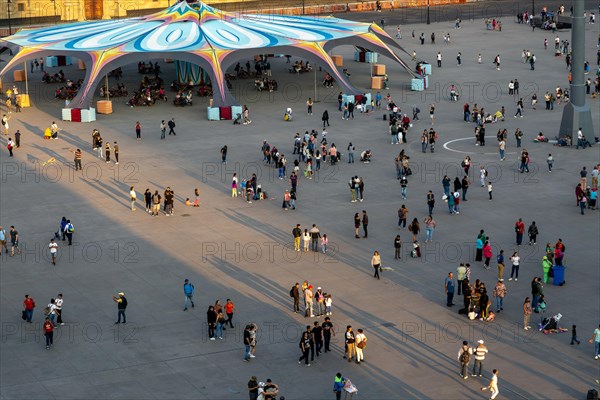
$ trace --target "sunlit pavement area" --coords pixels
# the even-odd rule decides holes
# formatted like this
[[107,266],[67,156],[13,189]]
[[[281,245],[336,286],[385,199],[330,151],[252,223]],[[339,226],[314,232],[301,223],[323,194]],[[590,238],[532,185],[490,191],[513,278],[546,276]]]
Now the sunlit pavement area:
[[[1,311],[0,394],[2,399],[86,398],[91,399],[245,399],[250,376],[276,381],[286,399],[332,399],[333,376],[339,371],[359,388],[359,398],[480,398],[493,368],[499,369],[500,398],[581,398],[598,383],[598,365],[588,340],[598,323],[599,211],[578,212],[574,192],[582,165],[591,170],[599,161],[598,147],[579,150],[532,142],[539,131],[554,139],[561,119],[563,105],[544,111],[544,92],[568,86],[564,57],[553,57],[554,34],[518,24],[506,16],[501,32],[486,30],[482,19],[465,20],[457,31],[453,21],[402,26],[401,46],[434,64],[429,91],[410,92],[408,74],[388,59],[379,58],[387,66],[391,96],[410,117],[414,103],[422,110],[408,134],[408,145],[391,145],[383,110],[344,121],[337,109],[337,90],[322,87],[323,71],[312,74],[291,75],[284,58],[270,59],[279,91],[256,93],[253,80],[234,80],[234,96],[250,108],[251,125],[232,125],[231,121],[206,121],[207,99],[196,97],[192,107],[174,107],[171,102],[130,109],[123,98],[113,98],[114,113],[91,123],[60,122],[61,101],[52,98],[57,85],[40,83],[41,72],[28,75],[33,106],[11,116],[9,132],[22,131],[21,145],[9,159],[4,136],[1,150],[0,221],[6,232],[13,224],[20,234],[23,256],[0,257]],[[501,247],[508,257],[514,250],[514,222],[520,217],[539,226],[537,246],[522,245],[519,282],[510,281],[504,309],[493,322],[472,321],[456,313],[463,298],[456,295],[453,309],[445,306],[444,278],[462,262],[472,263],[471,280],[482,279],[490,293],[496,281],[495,256]],[[324,109],[331,115],[327,138],[343,151],[342,162],[335,166],[324,165],[312,180],[300,179],[296,210],[283,211],[280,203],[289,183],[263,164],[260,147],[264,139],[285,154],[291,171],[293,135],[311,129],[321,130]],[[298,365],[300,333],[317,319],[292,313],[291,285],[306,280],[333,295],[334,353],[321,355],[309,368]],[[522,305],[534,276],[540,276],[545,243],[565,242],[566,286],[545,285],[546,315],[563,314],[559,325],[570,332],[549,335],[522,329]],[[459,215],[449,215],[442,198],[442,176],[458,177],[465,154],[473,158],[472,175],[484,164],[495,189],[491,203],[476,174]],[[426,191],[436,193],[434,242],[424,244],[424,231],[419,235],[423,257],[411,259],[410,233],[397,228],[397,209],[404,203],[409,209],[409,220],[426,217]],[[474,124],[463,123],[463,103],[483,105],[491,113],[505,106],[507,120],[488,126],[486,147],[474,147]],[[482,338],[490,351],[484,363],[484,377],[461,380],[456,355],[463,339],[474,345]],[[224,341],[208,341],[205,310],[218,299],[235,301],[234,329],[227,329]],[[330,239],[328,254],[293,252],[291,229],[298,223],[308,229],[314,222]],[[45,350],[42,330],[43,308],[59,292],[64,294],[64,325],[56,329],[53,349]],[[163,192],[168,185],[175,191],[175,216],[150,217],[141,201],[146,188]],[[369,340],[360,366],[342,359],[344,326],[363,328]],[[249,204],[230,195],[233,172],[243,179],[255,173],[269,199]],[[64,215],[76,226],[73,247],[60,241],[58,266],[51,264],[46,246]],[[120,165],[108,164],[91,150],[91,129],[99,129],[105,142],[119,141]],[[351,46],[333,50],[342,55],[356,87],[368,88],[371,65],[354,62]],[[402,201],[393,160],[402,148],[412,158],[407,200]],[[494,253],[491,271],[474,261],[475,237],[481,228],[491,237]],[[428,104],[436,103],[435,126],[439,136],[434,154],[420,152],[420,133],[429,127]],[[243,363],[242,331],[249,321],[260,327],[255,359]],[[532,159],[530,174],[519,174],[514,129],[525,132],[523,144]],[[586,24],[586,57],[595,72],[598,25]],[[356,174],[365,180],[365,201],[351,204],[346,181]],[[368,239],[354,239],[353,214],[366,210],[370,218]],[[524,118],[514,118],[517,97],[508,96],[508,82],[517,77],[525,103]],[[117,310],[111,296],[123,291],[128,299],[127,324],[115,325]],[[196,308],[183,312],[183,282],[186,277],[196,286]],[[36,299],[33,325],[21,323],[21,307],[25,293]],[[506,160],[500,162],[494,134],[500,127],[509,130]],[[175,117],[177,136],[160,140],[159,121]],[[370,262],[374,249],[381,252],[384,269],[381,280],[373,280]],[[124,79],[131,93],[142,76],[133,64],[124,69]],[[530,48],[537,58],[535,72],[522,62],[521,50]],[[43,140],[43,132],[55,120],[61,129],[58,140]],[[74,148],[83,149],[83,173],[72,170]],[[394,260],[393,238],[399,233],[404,243],[401,260]],[[166,86],[175,78],[174,66],[160,61]],[[597,99],[589,97],[596,133],[600,124]],[[185,207],[185,198],[194,199],[194,188],[200,189],[200,208]],[[129,188],[134,185],[138,196],[137,212],[129,209]],[[571,325],[576,323],[581,346],[569,346]],[[348,141],[356,145],[357,163],[347,164]],[[371,164],[358,162],[358,154],[368,148],[374,153]],[[75,66],[63,68],[67,78],[78,79],[84,74]],[[450,84],[459,87],[460,101],[449,102]],[[305,113],[307,97],[317,98],[312,116]],[[551,174],[547,172],[545,160],[550,152],[556,160]],[[135,141],[134,122],[142,123],[142,141]],[[229,147],[228,164],[221,164],[219,149]],[[293,107],[294,120],[283,122],[285,108]],[[500,72],[491,63],[497,53],[503,58]],[[442,69],[434,65],[438,50],[444,55]],[[534,112],[529,99],[535,92],[540,100]],[[387,24],[386,30],[393,38],[397,27]],[[450,32],[451,44],[445,45],[442,34]],[[436,45],[430,44],[430,32],[436,32]],[[456,54],[462,52],[462,65],[457,67]],[[570,30],[557,35],[570,41]],[[417,43],[422,31],[427,44]],[[533,314],[532,326],[541,318]]]

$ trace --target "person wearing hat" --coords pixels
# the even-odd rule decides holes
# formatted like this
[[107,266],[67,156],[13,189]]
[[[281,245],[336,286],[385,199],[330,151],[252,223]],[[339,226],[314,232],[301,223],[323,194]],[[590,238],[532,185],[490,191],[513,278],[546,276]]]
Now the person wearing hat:
[[185,299],[184,302],[184,307],[183,311],[185,311],[188,309],[187,306],[188,300],[190,301],[192,309],[193,307],[194,309],[194,303],[193,299],[194,291],[194,285],[188,280],[190,279],[185,279],[183,287]]
[[123,318],[123,323],[126,323],[126,316],[125,312],[127,305],[127,300],[123,292],[119,292],[121,293],[118,293],[118,298],[117,296],[113,296],[113,301],[117,302],[118,310],[118,318],[117,322],[114,323],[116,324],[120,324],[121,322],[121,315]]
[[472,373],[471,376],[477,376],[475,375],[482,376],[483,362],[488,351],[487,347],[484,344],[484,340],[479,340],[478,345],[473,352],[475,356]]
[[503,282],[504,281],[501,277],[497,283],[494,289],[493,295],[496,299],[496,313],[498,313],[503,310],[503,300],[505,295],[507,291],[507,289]]

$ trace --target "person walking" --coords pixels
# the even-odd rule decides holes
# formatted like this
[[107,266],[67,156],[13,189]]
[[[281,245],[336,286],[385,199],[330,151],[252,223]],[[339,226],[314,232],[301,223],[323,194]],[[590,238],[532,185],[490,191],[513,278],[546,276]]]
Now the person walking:
[[438,68],[441,68],[442,64],[442,56],[440,52],[438,52],[436,56],[437,64]]
[[460,364],[460,375],[464,380],[468,379],[468,366],[470,361],[470,357],[472,353],[472,349],[468,346],[468,342],[466,340],[462,342],[462,345],[458,352],[458,356],[457,357]]
[[500,278],[494,288],[493,296],[496,298],[496,313],[500,313],[503,309],[503,302],[507,289],[503,282],[503,279]]
[[2,248],[4,248],[6,255],[8,252],[6,236],[6,231],[0,225],[0,255],[2,251]]
[[363,331],[363,329],[358,329],[355,338],[356,347],[355,345],[356,355],[356,360],[357,364],[360,364],[360,362],[364,361],[364,349],[366,348],[367,342],[367,338]]
[[49,245],[48,245],[51,257],[51,261],[53,265],[56,265],[56,262],[58,245],[55,241],[53,237],[50,241]]
[[295,228],[292,230],[292,234],[294,239],[294,247],[295,251],[300,251],[300,242],[302,234],[301,225],[297,224]]
[[374,270],[374,278],[380,279],[379,273],[381,270],[381,259],[378,251],[374,251],[371,262],[371,265]]
[[474,362],[471,376],[477,376],[482,377],[483,362],[488,351],[487,347],[484,344],[484,340],[478,340],[478,346],[473,350],[474,358]]
[[397,235],[394,240],[395,256],[394,258],[396,259],[400,259],[401,257],[401,246],[402,244],[400,236],[401,235]]
[[62,293],[58,293],[57,297],[55,300],[55,310],[57,317],[57,324],[60,325],[64,325],[63,318],[62,320],[63,312],[63,306],[64,302]]
[[323,348],[323,331],[322,326],[320,326],[318,321],[315,321],[311,330],[312,336],[313,341],[315,345],[316,355],[318,358]]
[[576,342],[578,346],[579,344],[580,346],[580,342],[577,337],[577,329],[576,325],[572,325],[572,335],[570,345],[574,345]]
[[43,330],[45,338],[46,348],[47,350],[50,349],[53,344],[53,334],[54,326],[52,322],[49,317],[46,317],[43,326]]
[[520,261],[520,257],[517,251],[515,251],[510,258],[512,265],[511,271],[511,275],[508,281],[512,281],[514,276],[516,282],[518,279],[519,267]]
[[536,224],[533,220],[531,224],[528,228],[529,244],[530,245],[536,245],[536,242],[537,236],[539,232]]
[[208,308],[207,313],[207,318],[208,332],[209,340],[214,341],[215,339],[215,331],[218,318],[218,313],[215,311],[214,306],[210,305]]
[[74,151],[72,150],[70,151],[74,153],[74,162],[75,170],[82,170],[82,151],[78,148]]
[[18,232],[15,228],[14,226],[11,226],[9,233],[10,234],[11,246],[11,255],[9,256],[13,257],[16,249],[17,255],[21,254],[21,250],[19,246],[19,241],[20,237]]
[[194,303],[193,298],[195,289],[193,284],[188,280],[190,279],[185,279],[184,282],[183,289],[185,298],[184,299],[184,307],[183,311],[187,311],[188,307],[187,308],[188,300],[191,304],[191,307],[194,308]]
[[445,278],[445,282],[444,282],[446,297],[447,295],[446,304],[449,308],[450,307],[454,305],[453,300],[455,288],[455,284],[452,272],[449,272],[447,277]]
[[311,236],[311,250],[314,252],[318,252],[318,243],[319,239],[321,236],[320,232],[316,224],[313,224],[312,227],[309,232]]
[[489,389],[491,393],[490,396],[490,400],[492,400],[496,398],[499,393],[498,384],[498,370],[494,368],[493,373],[490,382],[487,387],[482,387],[481,390],[484,391]]
[[526,297],[523,306],[524,321],[524,325],[523,326],[524,330],[528,330],[532,327],[529,325],[530,321],[530,317],[532,313],[532,308],[531,301],[529,297]]
[[7,145],[6,147],[9,152],[9,157],[13,157],[13,150],[16,145],[12,139],[13,138],[8,138]]
[[225,145],[221,148],[220,152],[222,161],[223,164],[227,164],[227,159],[228,147],[229,146]]
[[125,312],[128,304],[124,293],[120,292],[119,294],[118,292],[118,297],[116,296],[112,296],[113,300],[117,303],[118,311],[118,318],[117,322],[114,323],[116,324],[120,324],[121,322],[121,317],[123,317],[123,323],[126,323],[126,314]]
[[334,383],[333,390],[334,394],[335,392],[336,400],[341,400],[341,396],[344,389],[345,383],[345,379],[339,371],[334,378]]
[[334,327],[331,321],[330,317],[325,317],[325,319],[322,325],[321,326],[323,330],[324,346],[324,352],[330,352],[330,346],[331,336],[335,336],[335,332]]
[[234,304],[231,300],[232,299],[227,299],[224,307],[225,311],[226,316],[227,314],[227,319],[225,323],[225,324],[229,324],[230,328],[234,328],[232,322],[234,311],[237,311]]
[[141,140],[141,124],[138,120],[135,125],[136,139],[137,140]]
[[27,323],[32,323],[33,312],[36,305],[35,300],[27,294],[26,293],[23,303],[23,307],[25,319]]
[[403,175],[400,180],[401,191],[401,195],[402,199],[407,199],[407,190],[408,182],[407,177]]
[[65,235],[68,241],[68,245],[71,246],[72,244],[73,235],[74,231],[74,227],[70,220],[67,220],[66,223],[64,230],[64,237]]
[[589,340],[590,344],[594,343],[594,355],[595,353],[594,359],[598,360],[599,358],[600,360],[600,323],[597,328],[594,331],[592,336]]
[[309,334],[306,330],[302,335],[299,345],[302,354],[300,358],[298,360],[298,364],[301,364],[303,359],[305,362],[305,364],[308,368],[310,365],[309,360],[310,344],[311,340],[310,339]]
[[417,239],[417,235],[418,235],[420,231],[420,227],[419,222],[417,218],[414,218],[410,225],[409,225],[408,229],[412,234],[412,239],[414,243]]

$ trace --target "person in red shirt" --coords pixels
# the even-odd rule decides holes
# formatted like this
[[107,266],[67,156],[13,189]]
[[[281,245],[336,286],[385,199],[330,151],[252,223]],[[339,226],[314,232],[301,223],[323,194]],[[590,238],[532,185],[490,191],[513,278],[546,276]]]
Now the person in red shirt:
[[523,235],[525,229],[525,225],[521,218],[519,218],[515,225],[516,239],[516,243],[519,247],[522,243]]
[[24,299],[23,305],[25,313],[26,321],[28,323],[32,323],[32,319],[33,311],[35,307],[35,303],[34,299],[30,297],[26,293],[25,297],[25,301]]
[[53,343],[53,331],[54,327],[52,322],[51,322],[49,317],[46,317],[43,326],[44,333],[46,340],[46,349],[50,349]]
[[232,323],[233,314],[234,310],[236,310],[233,302],[229,299],[227,299],[226,302],[225,307],[225,311],[228,319],[226,320],[225,324],[229,323],[230,327],[234,328],[233,324]]

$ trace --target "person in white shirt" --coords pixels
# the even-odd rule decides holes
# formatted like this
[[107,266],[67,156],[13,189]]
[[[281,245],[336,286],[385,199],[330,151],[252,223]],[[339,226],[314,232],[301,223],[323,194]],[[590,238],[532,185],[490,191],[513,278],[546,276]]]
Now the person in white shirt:
[[305,229],[303,234],[302,235],[304,251],[307,252],[309,251],[309,245],[311,241],[311,237],[310,234],[307,229]]
[[57,313],[57,309],[54,298],[52,298],[47,306],[48,311],[48,316],[50,319],[50,320],[54,327],[56,327],[55,320]]
[[52,263],[54,265],[56,265],[56,261],[58,245],[54,240],[55,239],[51,239],[49,245],[48,245],[51,257]]
[[134,189],[134,186],[131,186],[130,190],[130,194],[131,210],[134,211],[136,210],[135,206],[137,195],[136,197],[136,193]]
[[55,303],[57,315],[57,323],[61,325],[65,325],[62,319],[62,312],[63,300],[63,296],[60,292],[55,300]]
[[490,399],[495,399],[499,393],[498,384],[498,370],[494,368],[492,377],[491,377],[489,385],[486,387],[482,387],[481,390],[484,391],[489,389],[491,392]]
[[356,359],[357,363],[359,363],[364,360],[364,358],[363,351],[366,346],[367,340],[366,336],[364,334],[362,329],[358,329],[355,337],[356,349]]
[[57,138],[58,140],[58,135],[59,129],[56,123],[55,124],[54,120],[50,127],[52,135],[52,138],[56,140]]
[[487,175],[487,172],[483,166],[481,166],[480,169],[480,179],[481,187],[485,187],[485,179]]

